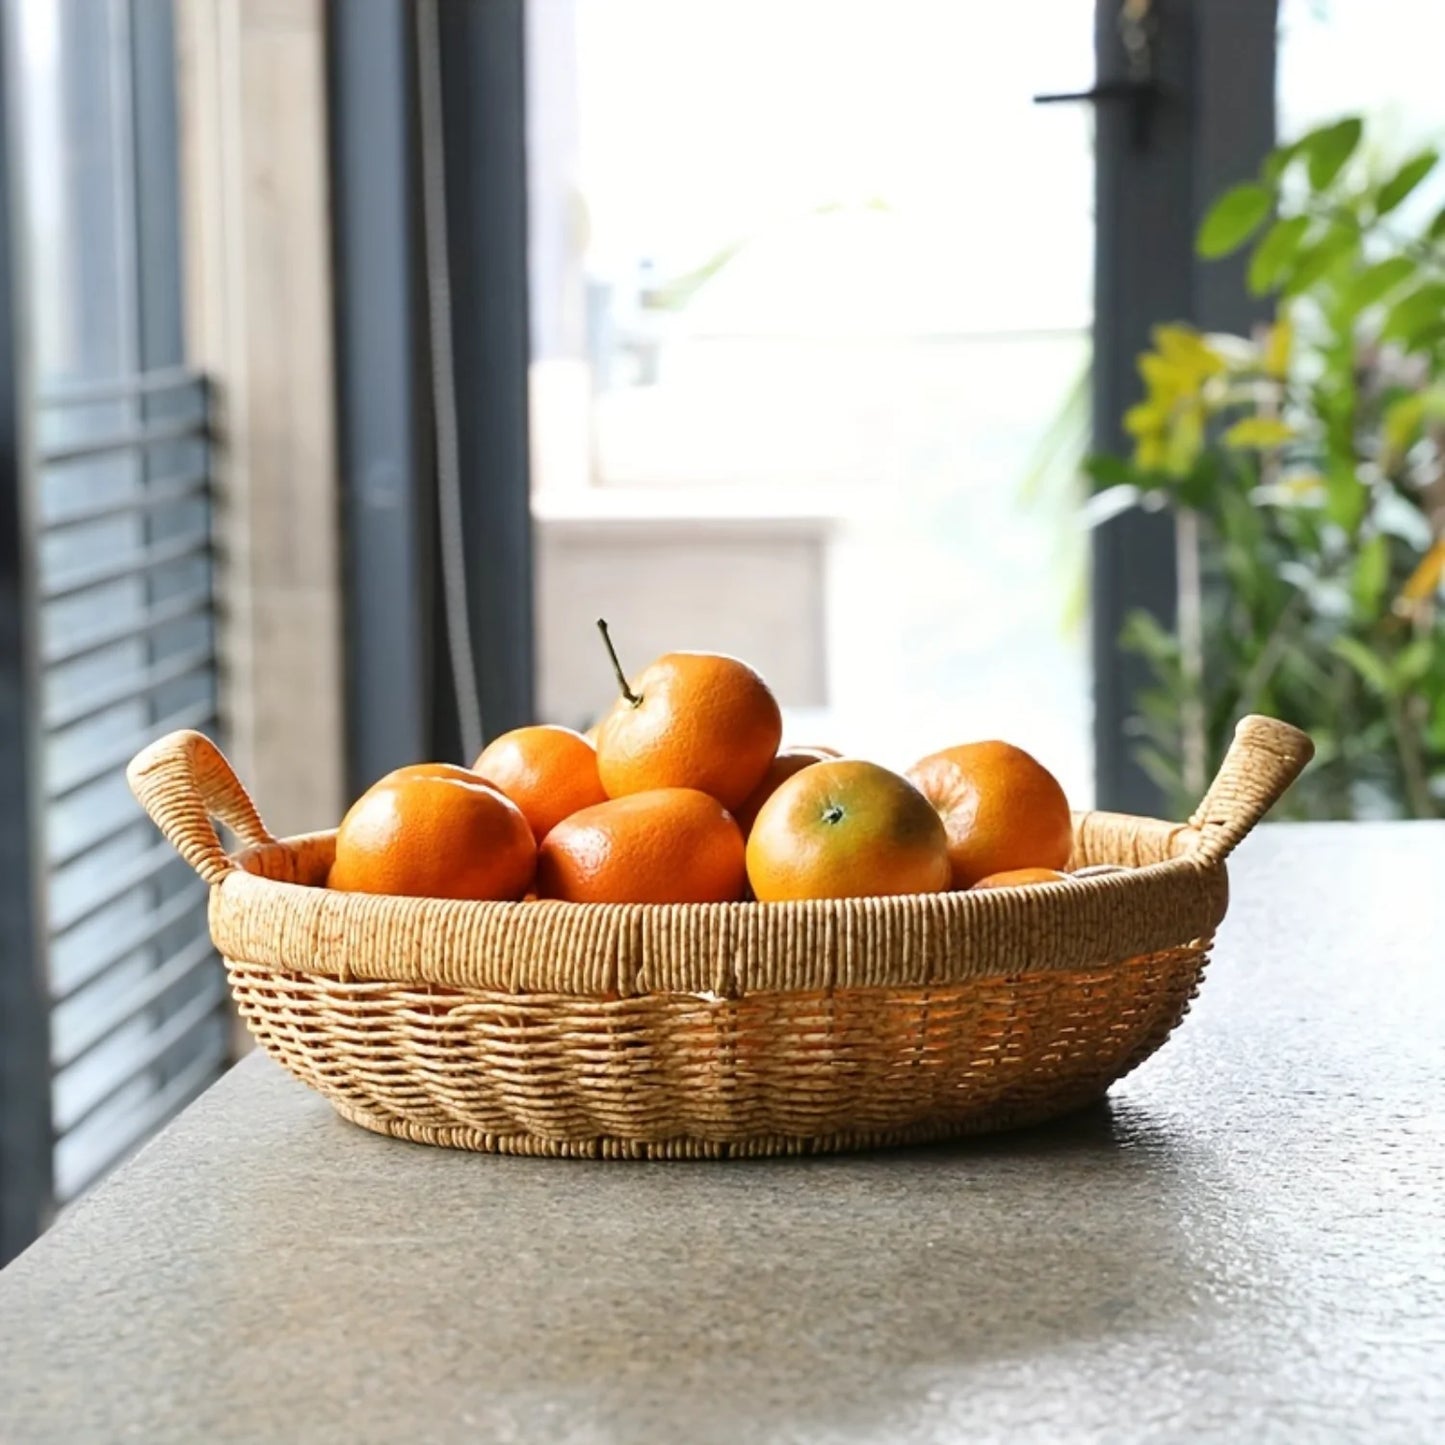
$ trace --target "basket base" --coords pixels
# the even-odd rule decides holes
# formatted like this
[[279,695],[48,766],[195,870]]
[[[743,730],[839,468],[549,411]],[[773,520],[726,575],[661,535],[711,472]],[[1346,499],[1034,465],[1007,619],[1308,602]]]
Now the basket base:
[[764,1135],[736,1140],[711,1140],[684,1136],[652,1141],[603,1136],[566,1140],[527,1134],[495,1134],[460,1125],[425,1125],[359,1110],[333,1097],[329,1100],[342,1118],[369,1131],[408,1141],[461,1150],[517,1156],[649,1161],[670,1160],[711,1160],[833,1154],[931,1143],[1040,1125],[1102,1101],[1107,1091],[1096,1089],[1074,1098],[1053,1100],[1046,1105],[925,1121],[905,1127],[871,1131],[847,1131],[819,1137]]

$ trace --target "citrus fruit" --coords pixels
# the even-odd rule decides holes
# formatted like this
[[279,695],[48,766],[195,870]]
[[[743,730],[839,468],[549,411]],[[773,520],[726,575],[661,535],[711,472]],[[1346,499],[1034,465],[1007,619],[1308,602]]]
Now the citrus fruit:
[[479,755],[472,770],[516,803],[526,818],[538,844],[557,823],[574,812],[607,799],[598,776],[596,749],[583,735],[567,728],[549,724],[517,728],[494,739]]
[[735,820],[714,797],[695,789],[665,788],[638,792],[580,810],[557,825],[544,839],[538,857],[537,890],[539,897],[591,903],[665,903],[734,901],[741,896],[744,882],[744,844]]
[[[728,808],[740,807],[762,779],[778,749],[782,727],[779,705],[761,676],[746,663],[724,654],[673,651],[657,659],[629,684],[613,651],[611,655],[622,695],[600,724],[597,745],[599,776],[610,798],[663,788],[692,788],[710,794]],[[599,623],[609,647],[605,623]]]
[[1068,875],[1048,868],[1021,868],[994,873],[972,884],[973,889],[978,890],[1020,886],[1028,886],[1068,881]]
[[349,809],[338,830],[328,886],[341,891],[457,899],[519,899],[531,885],[537,852],[530,828],[516,805],[469,770],[447,764],[422,764],[398,769],[375,784]]
[[1072,818],[1064,791],[1053,775],[1025,751],[1004,741],[985,741],[953,747],[924,757],[907,774],[936,808],[947,831],[954,888],[966,888],[991,874],[1022,868],[1064,868],[1072,848]]
[[739,826],[746,838],[762,805],[785,780],[805,768],[835,755],[818,748],[791,747],[782,749],[769,765],[762,779],[743,803],[733,811]]
[[747,873],[755,895],[761,901],[939,892],[950,886],[947,837],[940,818],[924,796],[903,777],[877,765],[853,759],[816,762],[784,781],[760,808],[747,843]]

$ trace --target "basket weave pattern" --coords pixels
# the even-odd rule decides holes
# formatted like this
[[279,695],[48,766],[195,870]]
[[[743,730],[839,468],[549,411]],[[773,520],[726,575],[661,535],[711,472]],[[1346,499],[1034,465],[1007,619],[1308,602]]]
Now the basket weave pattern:
[[737,1000],[655,996],[608,999],[396,988],[385,983],[349,982],[230,965],[231,983],[243,1017],[263,1047],[357,1122],[433,1142],[494,1150],[547,1141],[587,1153],[600,1152],[603,1139],[630,1145],[684,1142],[688,1148],[781,1137],[848,1143],[851,1136],[884,1140],[896,1131],[932,1121],[947,1129],[1040,1118],[1092,1098],[1156,1047],[1183,1015],[1204,961],[1202,949],[1181,949],[1089,973],[1042,974],[933,989],[756,994]]
[[[610,906],[464,903],[333,894],[319,887],[332,858],[332,835],[272,841],[219,752],[195,733],[164,739],[132,765],[132,785],[165,832],[212,886],[211,923],[241,1015],[262,1047],[358,1125],[407,1139],[479,1150],[612,1157],[708,1157],[814,1151],[914,1141],[1039,1121],[1088,1103],[1161,1045],[1189,1007],[1227,898],[1223,858],[1308,760],[1308,741],[1280,724],[1252,718],[1191,826],[1094,813],[1076,818],[1074,866],[1117,861],[1134,870],[1043,889],[781,905]],[[223,818],[249,846],[234,859],[222,851],[208,818]]]

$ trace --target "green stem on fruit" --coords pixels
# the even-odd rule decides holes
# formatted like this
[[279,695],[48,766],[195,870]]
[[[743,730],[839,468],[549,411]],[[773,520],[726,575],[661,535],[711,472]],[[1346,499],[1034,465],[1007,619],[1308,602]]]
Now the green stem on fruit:
[[640,705],[642,697],[631,690],[610,636],[606,620],[598,618],[597,624],[611,661],[622,697],[634,708]]

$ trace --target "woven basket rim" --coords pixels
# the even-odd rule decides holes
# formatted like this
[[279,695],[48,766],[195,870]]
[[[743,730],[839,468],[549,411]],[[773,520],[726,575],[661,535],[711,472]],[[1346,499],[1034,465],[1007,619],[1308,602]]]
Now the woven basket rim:
[[[212,890],[211,923],[216,946],[229,958],[290,972],[403,984],[604,997],[683,992],[736,996],[751,992],[942,985],[971,979],[1105,967],[1211,936],[1224,915],[1228,894],[1226,867],[1192,853],[1046,887],[774,903],[664,904],[587,904],[545,900],[518,902],[425,899],[338,892],[265,874],[269,871],[312,873],[329,854],[334,829],[247,848]],[[1136,824],[1187,849],[1189,830],[1157,820],[1135,819]]]

